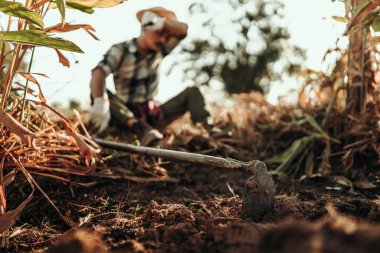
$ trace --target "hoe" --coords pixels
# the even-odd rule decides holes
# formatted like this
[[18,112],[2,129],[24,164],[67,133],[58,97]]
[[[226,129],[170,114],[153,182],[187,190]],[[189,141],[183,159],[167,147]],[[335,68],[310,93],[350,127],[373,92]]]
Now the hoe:
[[108,141],[101,139],[95,138],[95,141],[100,145],[104,147],[153,157],[159,157],[170,160],[207,165],[227,169],[240,170],[245,172],[249,178],[245,182],[243,195],[242,208],[242,216],[245,218],[249,218],[258,221],[268,212],[272,210],[274,205],[275,185],[271,174],[267,170],[265,163],[255,160],[247,162],[242,162],[237,160],[226,158],[228,159],[212,156],[171,150],[140,146],[116,142]]

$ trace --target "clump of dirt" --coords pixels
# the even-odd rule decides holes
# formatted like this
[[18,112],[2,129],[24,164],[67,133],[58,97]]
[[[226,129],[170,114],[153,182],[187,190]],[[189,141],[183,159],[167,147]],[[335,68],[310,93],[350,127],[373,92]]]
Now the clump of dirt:
[[208,233],[210,237],[210,248],[214,252],[248,252],[253,252],[252,250],[256,248],[260,243],[262,237],[266,234],[268,230],[274,226],[273,224],[265,224],[253,223],[249,221],[239,220],[232,220],[224,223],[217,222],[211,226]]
[[66,234],[60,237],[59,240],[56,240],[56,244],[49,249],[46,253],[69,253],[67,252],[74,253],[107,253],[107,248],[101,239],[98,234],[92,231],[82,230],[78,230],[71,233]]
[[282,220],[286,218],[291,217],[295,219],[305,219],[312,220],[322,216],[325,212],[324,208],[323,208],[326,203],[323,199],[315,201],[305,200],[301,200],[298,195],[291,195],[289,196],[285,194],[275,196],[275,205],[272,211],[268,212],[263,219],[263,221],[270,222],[274,222]]
[[147,208],[147,210],[144,219],[151,226],[155,226],[155,224],[159,224],[170,225],[176,224],[184,222],[190,223],[194,223],[195,219],[192,212],[185,206],[181,204],[167,204],[159,205],[156,201],[151,201]]
[[156,201],[151,201],[143,218],[145,222],[145,233],[144,237],[148,239],[153,238],[157,242],[155,246],[158,248],[167,248],[167,250],[174,250],[173,245],[173,241],[182,245],[178,248],[184,249],[193,248],[195,244],[199,243],[201,241],[201,237],[195,225],[195,218],[192,211],[182,204],[167,204],[159,205]]
[[328,215],[315,223],[308,222],[303,220],[288,219],[269,229],[266,234],[262,237],[256,251],[261,253],[288,252],[296,253],[307,252],[344,252],[348,253],[361,252],[372,252],[380,247],[380,225],[371,224],[361,220],[357,220],[350,217],[341,215],[336,212],[332,205],[328,205],[326,209],[328,210]]

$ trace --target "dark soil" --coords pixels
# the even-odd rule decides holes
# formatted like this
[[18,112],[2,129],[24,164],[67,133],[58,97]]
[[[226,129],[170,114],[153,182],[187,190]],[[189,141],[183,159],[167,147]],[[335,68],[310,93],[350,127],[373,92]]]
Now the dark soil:
[[[173,177],[180,179],[179,183],[155,183],[143,184],[133,183],[122,180],[102,180],[95,186],[86,188],[72,186],[50,181],[43,181],[41,185],[54,199],[58,207],[71,219],[82,224],[80,229],[69,229],[43,197],[37,194],[33,202],[19,219],[16,226],[9,235],[6,252],[26,252],[30,251],[45,252],[47,248],[54,246],[50,252],[230,252],[374,252],[380,248],[380,211],[377,195],[378,189],[362,191],[355,189],[350,191],[326,179],[319,178],[285,183],[277,181],[277,190],[274,209],[259,222],[241,219],[241,204],[242,188],[247,177],[240,172],[228,171],[221,169],[176,163],[166,165]],[[15,191],[13,196],[16,200],[20,193]]]
[[[379,187],[349,187],[329,177],[318,177],[284,182],[275,177],[276,186],[275,207],[258,222],[241,218],[243,187],[247,177],[243,172],[174,162],[161,164],[157,170],[167,174],[179,182],[164,182],[138,183],[120,179],[88,178],[70,178],[74,182],[97,182],[89,187],[78,186],[41,178],[35,178],[66,217],[79,224],[79,228],[69,228],[60,218],[53,208],[39,192],[35,191],[34,197],[8,235],[0,238],[0,252],[39,252],[64,253],[143,252],[287,252],[295,253],[303,252],[380,252],[380,201],[378,197],[380,191]],[[28,183],[15,181],[7,194],[10,211],[28,196]],[[192,146],[195,152],[208,149],[211,144],[205,140],[190,139],[185,145]],[[137,163],[132,163],[129,156],[125,156],[124,167],[127,171]],[[380,174],[372,171],[371,177],[376,184]],[[234,157],[243,160],[246,153],[242,151]],[[225,144],[223,156],[232,150]],[[153,164],[150,159],[146,163]]]

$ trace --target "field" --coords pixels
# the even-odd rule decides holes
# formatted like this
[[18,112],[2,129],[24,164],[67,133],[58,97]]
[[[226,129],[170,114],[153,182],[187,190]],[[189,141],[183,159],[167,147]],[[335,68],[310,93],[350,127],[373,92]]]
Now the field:
[[[20,2],[1,0],[0,10],[7,18],[1,31],[0,74],[0,252],[98,253],[116,252],[377,252],[380,248],[380,117],[379,60],[380,2],[373,0],[338,1],[345,4],[345,13],[330,18],[345,23],[346,30],[342,36],[348,39],[347,48],[340,48],[338,38],[335,48],[328,49],[323,58],[329,65],[325,71],[303,68],[302,63],[306,55],[302,49],[290,43],[286,25],[280,25],[284,6],[280,1],[222,1],[231,10],[230,25],[238,34],[230,35],[224,24],[218,28],[213,11],[221,1],[210,1],[209,11],[206,3],[196,2],[188,6],[190,15],[206,14],[200,34],[210,34],[211,38],[195,38],[179,50],[185,56],[182,70],[192,83],[200,86],[214,80],[221,81],[233,107],[210,104],[215,125],[210,128],[192,124],[187,115],[160,129],[165,138],[150,144],[156,148],[180,151],[248,162],[254,160],[264,161],[270,173],[262,174],[274,180],[276,192],[262,191],[259,173],[264,167],[248,170],[219,168],[146,155],[127,153],[98,146],[90,127],[85,127],[87,111],[62,110],[47,103],[38,79],[48,75],[32,71],[35,47],[44,47],[52,51],[63,66],[70,67],[70,61],[61,51],[84,53],[75,43],[56,36],[63,33],[81,30],[98,40],[92,25],[66,23],[66,6],[91,15],[95,9],[119,5],[121,1],[41,0]],[[268,104],[263,95],[273,82],[282,82],[287,75],[296,78],[301,86],[296,104]],[[116,142],[140,145],[136,135],[113,123],[99,137]],[[183,25],[181,34],[167,30],[170,22],[156,31],[170,45],[173,36],[181,38],[187,35],[187,26]],[[60,17],[53,26],[47,26],[44,19],[48,11],[55,8]],[[269,207],[263,215],[254,216],[245,209],[248,198],[251,209]],[[237,37],[235,48],[223,43],[225,34]],[[265,45],[259,51],[250,47],[257,41]],[[151,33],[144,27],[140,36]],[[107,102],[103,103],[104,114],[108,112]],[[144,48],[143,53],[150,52],[154,48]],[[173,66],[180,67],[182,62],[173,62]],[[71,101],[69,106],[74,107],[80,104]],[[103,89],[103,80],[99,80],[99,88]],[[218,38],[217,30],[222,31],[222,37]],[[154,52],[163,46],[161,41]]]
[[[359,170],[360,160],[351,171],[352,179],[339,174],[340,161],[331,158],[331,165],[335,172],[324,175],[316,173],[309,177],[285,179],[275,174],[276,191],[274,208],[257,222],[241,217],[243,187],[247,178],[244,172],[199,165],[168,161],[105,149],[102,154],[104,161],[96,171],[101,172],[83,177],[70,176],[71,183],[64,183],[44,177],[34,177],[65,216],[78,224],[80,228],[69,228],[59,217],[57,213],[41,194],[36,192],[32,201],[22,213],[15,226],[3,240],[7,245],[6,252],[27,252],[33,250],[37,252],[67,252],[69,246],[71,252],[288,252],[371,252],[380,247],[380,210],[377,185],[380,175],[375,169]],[[245,130],[240,128],[236,118],[231,118],[235,124],[229,135],[218,130],[209,132],[193,127],[186,117],[164,129],[166,138],[155,145],[160,147],[249,161],[270,154],[268,143],[277,136],[256,130],[252,136],[261,136],[261,144],[254,149],[247,148],[247,142],[237,136]],[[29,192],[22,192],[24,181],[16,182],[7,194],[8,199],[22,201]],[[273,115],[273,111],[263,106],[253,112],[262,116],[260,120],[247,113],[249,119],[256,119],[256,126],[270,120],[264,114]],[[290,113],[289,111],[276,108],[277,116]],[[127,142],[134,138],[125,133],[121,138]],[[228,128],[221,117],[220,128]],[[288,137],[291,130],[287,130],[281,138]],[[291,140],[282,138],[283,144]],[[75,185],[88,183],[87,187]]]

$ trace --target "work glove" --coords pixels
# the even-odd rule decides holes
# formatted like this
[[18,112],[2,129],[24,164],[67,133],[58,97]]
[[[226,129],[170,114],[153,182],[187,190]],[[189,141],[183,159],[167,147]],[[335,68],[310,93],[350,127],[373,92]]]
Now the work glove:
[[153,12],[149,11],[145,11],[142,17],[141,22],[142,27],[148,30],[155,31],[163,29],[163,28],[165,24],[165,18],[161,17]]
[[104,93],[102,97],[98,97],[94,99],[93,104],[93,105],[90,110],[89,115],[89,122],[93,130],[99,132],[99,133],[104,131],[107,127],[111,118],[110,107],[110,102],[106,93]]

